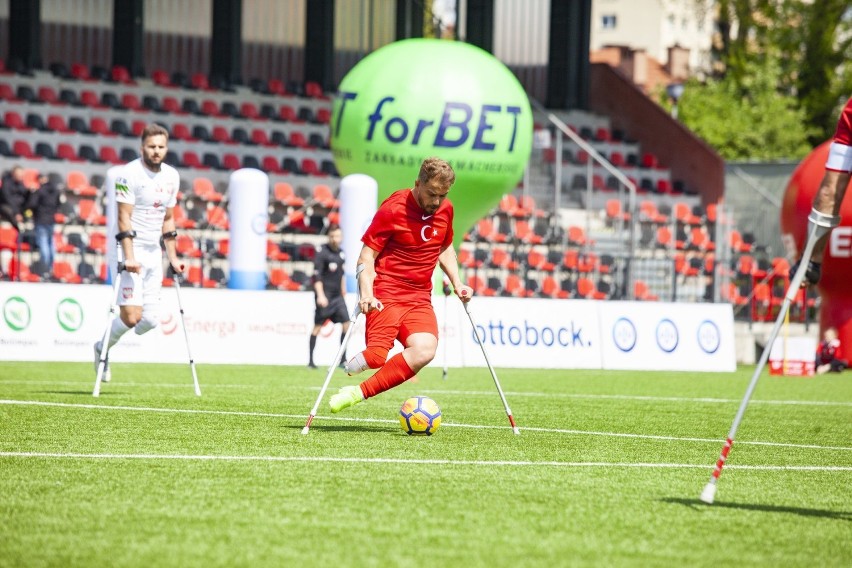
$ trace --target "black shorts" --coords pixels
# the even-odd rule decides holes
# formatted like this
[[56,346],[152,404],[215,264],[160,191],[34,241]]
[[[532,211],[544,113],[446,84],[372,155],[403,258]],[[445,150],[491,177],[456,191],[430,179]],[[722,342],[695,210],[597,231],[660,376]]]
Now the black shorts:
[[334,323],[341,323],[349,321],[349,315],[345,301],[341,295],[330,300],[329,304],[324,308],[317,307],[315,313],[315,318],[314,322],[317,326],[323,324],[326,320],[330,320]]

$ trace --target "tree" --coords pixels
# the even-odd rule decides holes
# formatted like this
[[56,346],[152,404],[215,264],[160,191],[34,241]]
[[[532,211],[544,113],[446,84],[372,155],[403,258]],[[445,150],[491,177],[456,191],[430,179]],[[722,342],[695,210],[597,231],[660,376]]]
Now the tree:
[[773,59],[760,64],[746,61],[740,68],[741,77],[735,77],[733,73],[719,79],[711,79],[702,84],[695,80],[688,82],[678,105],[679,118],[685,125],[715,148],[724,159],[737,161],[754,160],[798,159],[806,155],[812,147],[808,140],[813,130],[806,128],[805,113],[798,107],[796,99],[779,92],[777,88],[781,65]]
[[848,55],[852,46],[852,8],[847,0],[718,0],[718,22],[719,36],[714,54],[718,61],[716,79],[732,80],[741,89],[748,80],[747,73],[757,65],[767,65],[774,61],[780,65],[776,88],[782,93],[795,99],[796,105],[804,111],[803,120],[808,126],[808,141],[813,147],[832,135],[839,109],[852,92],[852,63]]

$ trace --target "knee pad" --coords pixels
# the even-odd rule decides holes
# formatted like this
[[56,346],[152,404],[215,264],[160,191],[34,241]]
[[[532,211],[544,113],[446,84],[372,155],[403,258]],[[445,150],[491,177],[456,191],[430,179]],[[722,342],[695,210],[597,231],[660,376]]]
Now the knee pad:
[[155,311],[146,307],[143,311],[142,317],[133,329],[137,335],[142,335],[155,328],[159,325],[159,314]]
[[367,347],[362,353],[365,361],[370,369],[378,368],[384,365],[387,359],[388,349],[377,347]]

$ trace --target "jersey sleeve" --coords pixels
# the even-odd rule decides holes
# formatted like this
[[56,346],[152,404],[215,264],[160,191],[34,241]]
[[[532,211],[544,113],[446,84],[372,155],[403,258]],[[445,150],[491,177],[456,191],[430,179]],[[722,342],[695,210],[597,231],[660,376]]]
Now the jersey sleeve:
[[166,205],[167,208],[172,208],[176,206],[177,202],[177,196],[179,189],[180,184],[180,180],[179,173],[173,168],[170,172],[170,181],[174,190],[169,199]]
[[391,207],[384,202],[377,211],[371,223],[362,237],[362,242],[372,249],[379,252],[383,250],[388,241],[392,236],[394,227],[393,220],[393,212]]
[[442,243],[442,251],[448,247],[452,246],[453,241],[454,237],[453,225],[454,219],[454,209],[451,204],[449,204],[448,213],[448,223],[447,228],[445,232],[445,237]]
[[132,191],[130,182],[126,172],[121,172],[115,179],[115,196],[116,202],[129,204],[131,205],[135,205],[135,193]]

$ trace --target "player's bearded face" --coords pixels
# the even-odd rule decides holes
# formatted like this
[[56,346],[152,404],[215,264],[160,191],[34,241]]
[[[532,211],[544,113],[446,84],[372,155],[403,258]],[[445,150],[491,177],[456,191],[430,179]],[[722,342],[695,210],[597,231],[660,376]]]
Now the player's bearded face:
[[450,186],[442,184],[439,180],[435,179],[431,180],[426,183],[421,183],[419,179],[415,181],[415,185],[413,193],[418,204],[426,213],[433,214],[437,211],[450,190]]
[[142,157],[145,164],[148,168],[157,171],[162,163],[167,153],[167,140],[165,136],[161,135],[155,135],[145,139],[142,148]]

